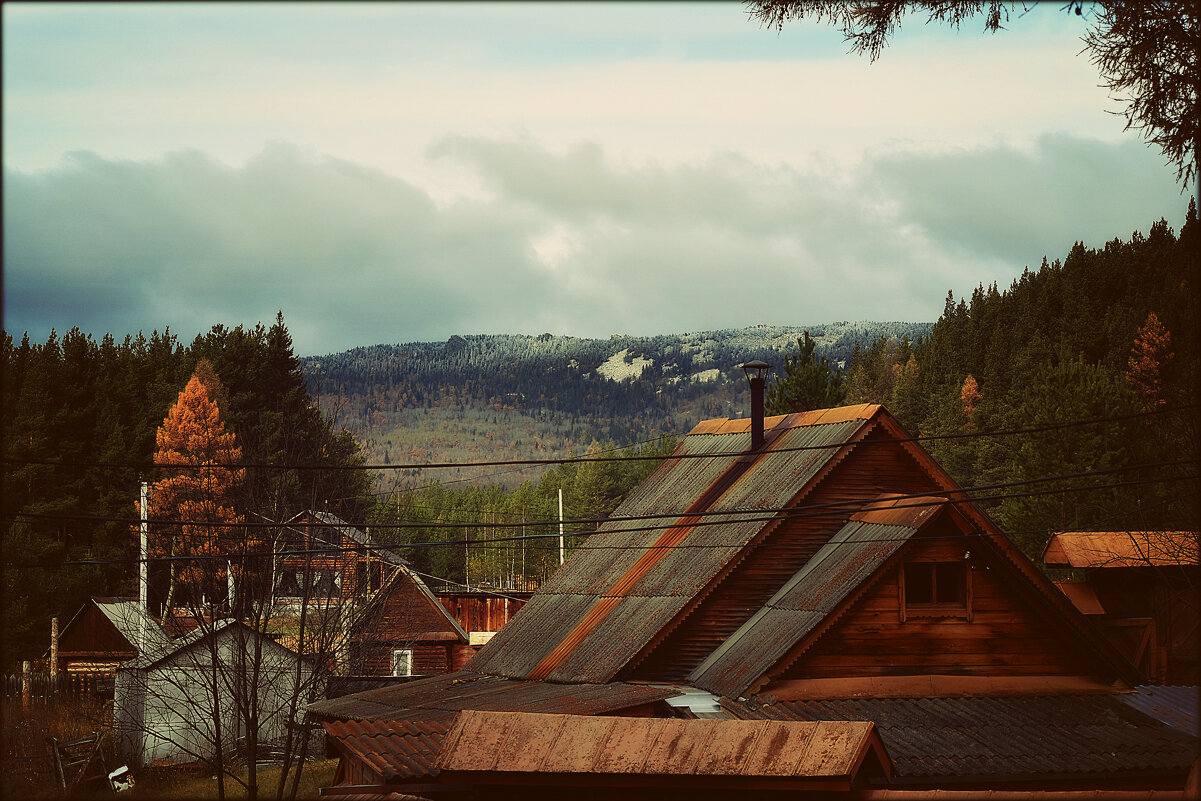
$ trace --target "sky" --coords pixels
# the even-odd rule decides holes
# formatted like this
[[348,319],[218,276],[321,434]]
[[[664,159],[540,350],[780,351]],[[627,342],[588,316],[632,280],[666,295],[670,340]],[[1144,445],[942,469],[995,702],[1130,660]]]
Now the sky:
[[320,355],[373,344],[444,340],[455,334],[651,335],[767,324],[804,326],[846,320],[933,322],[951,290],[957,298],[994,281],[1003,290],[1027,268],[1063,257],[1077,240],[1095,248],[1164,219],[1178,231],[1188,204],[1165,157],[1130,130],[1081,48],[1087,22],[1052,1],[1015,14],[996,35],[971,20],[958,31],[908,20],[877,62],[850,52],[835,28],[807,22],[766,30],[738,3],[35,3],[5,2],[3,14],[3,329],[38,342],[76,326],[96,337],[169,329],[185,344],[214,325],[270,325],[281,310],[299,355]]

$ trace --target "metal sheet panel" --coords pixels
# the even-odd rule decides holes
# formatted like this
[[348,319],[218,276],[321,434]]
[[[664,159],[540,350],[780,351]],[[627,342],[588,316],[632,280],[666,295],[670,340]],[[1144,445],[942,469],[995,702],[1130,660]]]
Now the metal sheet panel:
[[1044,549],[1043,560],[1048,566],[1079,568],[1109,568],[1163,566],[1196,566],[1201,559],[1201,541],[1197,532],[1181,531],[1112,531],[1108,532],[1059,532],[1054,534]]
[[471,671],[517,678],[524,677],[564,638],[595,603],[593,595],[577,594],[553,594],[537,593],[509,623],[505,626],[469,662]]
[[762,699],[724,703],[728,710],[749,719],[832,721],[873,721],[899,777],[972,777],[981,780],[998,777],[1038,780],[1105,774],[1117,776],[1133,772],[1175,772],[1186,775],[1197,752],[1198,740],[1164,725],[1128,707],[1114,695],[1002,697],[835,699],[766,703]]
[[466,711],[460,714],[448,734],[436,766],[442,771],[471,774],[470,781],[481,783],[516,774],[632,775],[674,777],[702,782],[708,777],[778,777],[844,779],[854,776],[861,756],[871,748],[885,765],[888,758],[870,722],[802,722],[633,718],[592,718],[576,716]]
[[1201,733],[1198,718],[1199,688],[1195,686],[1143,685],[1135,688],[1137,692],[1116,696],[1123,703],[1180,731],[1196,736]]
[[446,720],[461,709],[477,709],[498,711],[521,711],[591,715],[621,710],[678,695],[678,691],[668,688],[618,683],[572,685],[533,681],[517,681],[465,672],[407,683],[314,703],[307,708],[323,720],[400,719]]
[[[860,588],[917,530],[904,526],[875,524],[852,520],[841,529],[758,611],[694,670],[690,678],[697,686],[722,695],[737,696],[774,665],[850,594]],[[922,512],[923,520],[930,517]]]

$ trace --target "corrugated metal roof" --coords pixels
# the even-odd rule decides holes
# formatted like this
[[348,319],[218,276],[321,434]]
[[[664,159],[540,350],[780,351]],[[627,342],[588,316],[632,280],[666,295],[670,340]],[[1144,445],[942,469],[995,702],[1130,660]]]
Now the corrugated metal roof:
[[1137,692],[1118,695],[1118,699],[1129,706],[1178,730],[1194,736],[1201,734],[1198,718],[1199,688],[1194,686],[1143,685],[1135,688]]
[[[845,525],[776,592],[769,601],[705,659],[688,677],[695,685],[722,695],[738,696],[777,662],[846,598],[861,587],[927,521],[940,509],[944,499],[932,498],[879,503],[877,509],[861,513]],[[865,522],[863,518],[890,520],[890,523]]]
[[136,648],[139,643],[139,633],[144,627],[147,651],[161,650],[169,647],[170,640],[160,625],[136,600],[110,597],[98,597],[92,599],[96,606],[127,640]]
[[514,774],[617,775],[703,780],[724,777],[756,778],[767,777],[851,780],[869,752],[887,771],[888,760],[870,722],[803,722],[637,718],[594,718],[566,715],[464,711],[458,715],[445,739],[437,767],[445,774],[456,773],[455,778],[481,783],[511,780]]
[[535,681],[520,681],[462,672],[317,702],[307,707],[318,717],[326,720],[377,719],[440,720],[449,721],[457,711],[464,709],[566,713],[585,715],[603,714],[649,703],[677,695],[677,691],[667,688],[617,683],[569,685]]
[[[625,500],[587,545],[576,553],[497,636],[472,659],[472,670],[515,678],[536,677],[556,681],[608,682],[731,561],[766,524],[760,509],[778,509],[788,504],[881,407],[866,405],[769,419],[769,446],[748,457],[749,421],[709,421],[694,428],[674,454],[688,456],[707,454],[712,458],[668,459]],[[680,514],[673,527],[630,530],[634,525],[620,518],[667,512]],[[704,518],[688,517],[687,512],[705,512]]]
[[1201,551],[1198,532],[1178,531],[1113,531],[1109,532],[1057,532],[1049,539],[1042,554],[1043,563],[1053,567],[1096,568],[1163,566],[1190,566],[1198,564]]
[[1172,729],[1130,708],[1113,695],[1054,696],[990,698],[903,698],[834,700],[724,702],[728,710],[742,718],[784,720],[867,720],[875,722],[897,777],[913,778],[932,777],[971,779],[1005,778],[1030,780],[1090,775],[1186,774],[1198,751],[1198,739]]
[[425,721],[365,721],[327,722],[323,724],[338,749],[344,753],[360,760],[380,775],[385,783],[409,780],[429,779],[437,776],[436,761],[448,729],[448,723]]

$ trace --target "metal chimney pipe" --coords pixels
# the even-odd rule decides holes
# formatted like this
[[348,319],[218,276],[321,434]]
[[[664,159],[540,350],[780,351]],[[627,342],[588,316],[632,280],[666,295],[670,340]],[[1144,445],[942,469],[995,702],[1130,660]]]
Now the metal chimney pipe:
[[758,450],[764,443],[764,395],[766,375],[771,366],[761,361],[753,361],[739,365],[746,376],[750,387],[751,399],[751,451]]

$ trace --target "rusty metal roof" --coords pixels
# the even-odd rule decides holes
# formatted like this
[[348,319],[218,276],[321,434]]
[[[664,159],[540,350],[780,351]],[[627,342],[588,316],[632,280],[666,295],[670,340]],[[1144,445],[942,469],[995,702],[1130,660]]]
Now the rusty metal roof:
[[[768,445],[749,455],[750,432],[748,420],[708,421],[695,427],[675,451],[676,456],[709,455],[705,458],[668,459],[629,496],[600,529],[472,660],[470,670],[515,678],[543,678],[554,682],[608,682],[734,558],[767,523],[761,510],[775,510],[788,505],[845,444],[859,434],[881,407],[865,405],[767,419]],[[648,529],[620,518],[667,513],[680,516],[656,521]]]
[[566,715],[465,711],[459,714],[447,734],[437,764],[444,780],[477,783],[517,780],[522,774],[554,774],[561,779],[606,776],[664,777],[705,782],[728,777],[750,778],[841,779],[849,783],[869,758],[887,775],[889,760],[870,722],[804,722],[598,717]]
[[569,685],[535,681],[517,681],[465,672],[461,672],[316,702],[307,708],[322,720],[360,720],[364,719],[450,721],[458,710],[521,711],[593,715],[609,713],[679,695],[674,689],[621,683]]
[[[930,498],[880,503],[878,509],[857,515],[844,526],[777,591],[769,601],[696,668],[688,678],[697,686],[721,695],[737,697],[777,662],[846,598],[861,587],[941,508],[946,499]],[[891,521],[887,523],[867,522],[878,519]]]
[[1108,532],[1057,532],[1049,539],[1042,554],[1044,563],[1052,567],[1103,568],[1183,566],[1198,565],[1201,550],[1198,532],[1182,531],[1112,531]]
[[323,724],[336,748],[345,755],[358,759],[380,775],[384,783],[432,778],[437,775],[435,763],[448,729],[448,723],[428,721],[366,721],[327,722]]
[[746,703],[723,701],[727,709],[743,718],[782,720],[873,720],[892,761],[895,776],[904,780],[937,777],[943,782],[997,779],[1036,781],[1107,774],[1117,776],[1186,774],[1199,749],[1197,739],[1175,730],[1127,706],[1114,695],[1061,695],[994,698],[892,698],[786,701],[754,698]]

